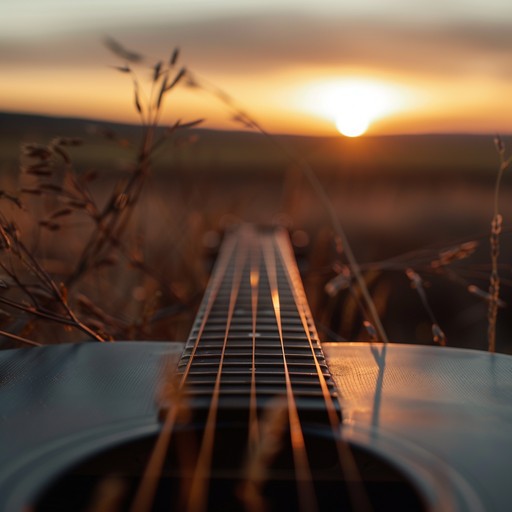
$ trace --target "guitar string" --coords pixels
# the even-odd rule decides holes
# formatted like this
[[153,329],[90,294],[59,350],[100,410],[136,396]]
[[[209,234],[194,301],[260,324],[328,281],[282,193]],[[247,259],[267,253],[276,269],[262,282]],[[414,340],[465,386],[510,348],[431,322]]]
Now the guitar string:
[[317,510],[317,505],[311,472],[305,447],[305,443],[296,403],[292,388],[290,375],[287,364],[281,317],[281,310],[275,258],[275,247],[270,238],[263,239],[263,252],[268,279],[270,287],[272,303],[276,320],[281,347],[285,377],[287,403],[292,450],[297,483],[297,487],[299,502],[299,509],[305,512],[313,512]]
[[251,230],[250,244],[251,250],[251,261],[250,278],[251,298],[252,332],[252,352],[251,379],[249,425],[249,456],[253,456],[254,447],[258,445],[260,436],[257,409],[256,380],[256,344],[257,312],[259,296],[260,270],[261,249],[255,237],[254,231]]
[[311,316],[300,277],[296,268],[293,264],[293,259],[288,244],[282,243],[284,238],[280,237],[277,246],[284,268],[289,269],[285,273],[291,289],[295,304],[299,313],[302,325],[310,347],[321,388],[331,429],[336,446],[338,458],[343,472],[349,481],[355,484],[348,486],[349,496],[352,502],[352,509],[363,512],[373,510],[363,486],[361,476],[349,446],[340,436],[341,423],[331,394],[324,374],[321,369],[315,350],[316,345],[311,336],[308,320]]
[[[291,406],[289,410],[290,416],[290,429],[292,433],[292,441],[302,438],[302,448],[296,449],[296,443],[291,442],[294,449],[294,455],[298,460],[297,469],[301,471],[303,478],[297,479],[306,482],[312,482],[309,468],[305,451],[303,438],[295,402],[291,389],[291,383],[285,357],[279,302],[279,292],[277,286],[277,280],[275,274],[275,261],[269,264],[269,255],[271,254],[270,259],[275,258],[275,253],[271,246],[271,253],[266,250],[264,255],[266,263],[268,278],[271,283],[272,295],[272,300],[276,317],[283,354],[283,358],[285,366],[285,375],[287,387],[288,401]],[[225,251],[226,256],[220,261],[215,273],[217,277],[211,292],[208,298],[202,322],[191,354],[180,385],[182,387],[190,371],[191,364],[212,308],[217,296],[229,262],[235,247],[234,237],[231,237],[231,243]],[[155,448],[154,452],[164,454],[159,459],[163,461],[176,418],[177,408],[171,408],[166,416],[161,438],[158,449]],[[254,308],[257,307],[257,297],[255,300],[253,291],[259,280],[259,274],[253,274],[251,269],[251,283],[253,322],[253,359],[251,385],[251,403],[255,404],[255,365],[254,361],[255,357],[255,323]],[[323,394],[330,399],[331,405],[330,410],[333,411],[337,422],[337,415],[323,375],[319,367],[316,355],[314,358],[320,378],[320,382],[324,382]],[[297,300],[295,292],[293,295],[296,303],[298,312],[301,316],[304,329],[307,335],[314,356],[313,345],[309,335],[308,326]],[[206,432],[212,432],[211,438],[208,442],[209,446],[209,450],[204,450],[204,440],[201,452],[208,454],[211,460],[211,452],[213,448],[213,434],[215,419],[211,421],[211,428],[205,428]],[[216,403],[214,408],[210,408],[210,412],[214,411],[216,417],[216,410],[218,406],[218,397],[220,390],[220,384],[221,364],[217,377],[216,389],[214,393],[216,396]],[[221,358],[223,361],[229,327],[232,319],[232,314],[234,305],[233,298],[233,287],[230,304],[231,313],[226,331],[225,341]],[[240,259],[237,257],[237,273],[239,277],[236,294],[237,296],[240,283],[243,264],[240,265]],[[198,463],[196,470],[209,470],[210,464],[205,464]],[[313,496],[314,502],[314,492],[311,485],[311,493],[304,493],[307,500],[306,502],[311,501],[310,497]],[[196,496],[205,498],[206,492],[191,493]],[[202,481],[207,483],[207,478],[200,478],[195,481]],[[149,508],[139,508],[133,507],[132,510],[145,510]],[[278,250],[282,253],[282,249],[281,244],[277,244]],[[158,475],[158,471],[149,472]],[[285,268],[290,269],[290,266],[285,264]],[[311,504],[307,510],[312,510]],[[290,276],[285,272],[289,281]],[[193,510],[202,510],[202,508],[192,509]],[[269,273],[269,266],[273,271]],[[290,287],[294,292],[294,286]],[[294,425],[299,428],[293,428]]]
[[188,506],[188,510],[192,512],[202,512],[206,506],[209,487],[209,476],[213,454],[216,422],[220,395],[220,388],[225,354],[228,341],[229,333],[242,278],[242,272],[247,256],[248,249],[246,244],[240,244],[239,240],[239,246],[241,245],[236,254],[235,263],[235,268],[233,274],[224,339],[216,378],[205,427],[198,458],[191,485]]
[[[152,505],[168,449],[177,420],[180,404],[173,401],[166,413],[161,431],[158,436],[143,474],[134,499],[130,508],[130,512],[139,512],[143,510],[150,510]],[[202,319],[197,336],[184,372],[179,382],[180,397],[183,397],[185,384],[200,340],[203,333],[212,308],[217,296],[235,246],[235,241],[232,236],[224,245],[223,252],[212,274],[214,278],[210,294],[204,300],[198,311],[204,310]]]
[[177,420],[179,404],[172,404],[165,416],[164,422],[160,433],[151,452],[150,457],[143,474],[130,508],[130,512],[149,511],[152,506],[156,492],[171,439],[173,430]]
[[[211,292],[206,299],[202,320],[188,361],[180,383],[180,388],[185,385],[199,344],[210,316],[211,311],[216,300],[227,269],[236,245],[236,240],[234,236],[230,236],[223,245],[224,249],[219,258],[218,263],[212,271],[213,279]],[[202,305],[200,310],[203,309]]]

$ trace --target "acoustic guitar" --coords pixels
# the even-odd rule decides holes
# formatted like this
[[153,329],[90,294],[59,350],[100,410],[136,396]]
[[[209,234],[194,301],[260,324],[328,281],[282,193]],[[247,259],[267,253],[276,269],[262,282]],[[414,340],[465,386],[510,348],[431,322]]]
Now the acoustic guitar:
[[184,511],[229,510],[270,511],[378,510],[429,511],[512,511],[512,357],[469,350],[376,343],[320,343],[285,231],[244,226],[226,237],[187,342],[90,343],[11,350],[0,352],[0,510],[8,512]]

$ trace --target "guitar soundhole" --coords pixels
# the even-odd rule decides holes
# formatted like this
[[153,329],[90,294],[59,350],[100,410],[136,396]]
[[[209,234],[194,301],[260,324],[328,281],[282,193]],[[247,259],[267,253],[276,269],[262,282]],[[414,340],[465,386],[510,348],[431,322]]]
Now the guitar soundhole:
[[[340,464],[336,444],[330,437],[319,434],[308,435],[306,445],[311,481],[305,483],[298,480],[293,449],[290,442],[279,441],[272,446],[259,445],[251,457],[247,457],[247,433],[230,427],[217,433],[211,456],[211,469],[207,478],[199,479],[201,492],[205,497],[204,506],[206,510],[222,512],[244,510],[259,511],[305,510],[303,501],[313,499],[318,511],[363,510],[365,503],[370,505],[367,510],[381,511],[388,510],[426,511],[426,507],[419,492],[403,473],[381,458],[357,446],[346,446],[342,452],[357,466],[357,477],[347,476],[347,464]],[[130,512],[149,457],[155,445],[155,436],[135,440],[105,450],[77,464],[59,476],[41,493],[33,508],[34,512],[56,512],[61,510],[77,512]],[[195,473],[197,439],[202,433],[188,429],[173,433],[173,440],[167,452],[150,511],[186,510],[191,507],[190,490]],[[112,500],[108,508],[101,501]]]

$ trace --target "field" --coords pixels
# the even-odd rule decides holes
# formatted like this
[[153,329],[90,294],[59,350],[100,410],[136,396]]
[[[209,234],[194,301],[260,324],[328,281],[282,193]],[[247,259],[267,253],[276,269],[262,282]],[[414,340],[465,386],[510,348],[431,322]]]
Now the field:
[[[432,324],[437,323],[446,335],[446,345],[487,349],[487,297],[490,269],[489,231],[493,210],[493,193],[499,162],[492,136],[448,135],[346,138],[274,136],[271,140],[259,134],[235,131],[224,132],[193,128],[179,131],[151,157],[151,168],[118,246],[111,246],[94,265],[70,284],[69,280],[95,226],[88,213],[73,211],[54,218],[56,229],[48,229],[48,219],[63,207],[62,199],[49,192],[33,193],[43,183],[64,186],[69,178],[64,164],[57,173],[45,178],[19,170],[31,162],[19,153],[23,142],[47,144],[57,136],[80,137],[84,144],[67,148],[75,177],[80,180],[94,172],[98,177],[86,183],[98,206],[104,208],[117,183],[133,173],[141,130],[134,126],[110,125],[92,121],[0,114],[0,190],[21,197],[24,211],[4,198],[0,205],[4,219],[15,219],[25,245],[54,283],[65,291],[67,304],[52,305],[52,312],[61,319],[68,305],[86,326],[106,339],[182,339],[186,338],[223,231],[235,222],[279,223],[291,230],[313,313],[323,340],[369,340],[358,304],[358,292],[347,288],[330,297],[324,288],[345,266],[334,251],[333,234],[326,211],[293,159],[302,157],[315,172],[324,187],[348,235],[390,339],[400,343],[433,344]],[[39,343],[59,343],[86,339],[88,335],[75,324],[34,316],[26,291],[36,292],[38,277],[16,262],[4,247],[3,295],[26,309],[3,303],[0,329]],[[501,296],[503,303],[497,322],[497,351],[512,353],[512,322],[506,306],[512,297],[510,268],[512,246],[507,226],[512,215],[512,183],[505,174],[500,191],[500,207],[504,221],[500,256]],[[6,269],[16,272],[26,284],[24,293]],[[411,277],[421,276],[421,290],[413,289]],[[3,338],[3,347],[18,345],[11,339]],[[44,298],[37,296],[38,309]],[[288,155],[274,143],[286,148]]]

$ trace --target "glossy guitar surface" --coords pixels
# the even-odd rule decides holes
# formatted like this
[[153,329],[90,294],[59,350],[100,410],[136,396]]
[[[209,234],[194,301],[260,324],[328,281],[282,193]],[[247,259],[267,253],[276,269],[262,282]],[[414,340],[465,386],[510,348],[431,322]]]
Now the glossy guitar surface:
[[[181,383],[192,413],[187,425],[173,420],[174,451],[192,431],[197,445],[190,475],[175,461],[162,468],[161,502],[150,510],[169,510],[165,500],[176,482],[200,490],[204,500],[171,498],[177,510],[259,510],[257,503],[238,500],[240,484],[246,482],[246,444],[258,455],[264,446],[265,415],[281,410],[286,419],[282,445],[272,456],[265,485],[260,485],[266,509],[329,510],[351,509],[400,510],[508,510],[512,495],[512,357],[466,350],[406,345],[354,343],[320,345],[283,235],[248,233],[224,250],[187,343],[143,342],[71,345],[0,351],[0,511],[89,510],[90,490],[112,472],[143,472],[147,462],[143,450],[159,438],[176,410],[173,395],[161,402],[161,388],[174,376]],[[347,477],[343,451],[348,446],[355,461],[357,477]],[[138,482],[131,491],[130,503],[134,503]],[[363,497],[356,495],[360,486],[359,477],[364,485]],[[276,405],[275,398],[285,398],[285,406]],[[129,503],[119,510],[139,510]],[[83,484],[84,475],[95,478]]]

